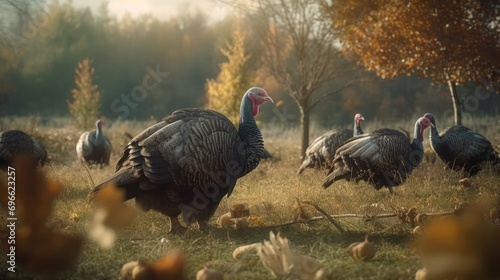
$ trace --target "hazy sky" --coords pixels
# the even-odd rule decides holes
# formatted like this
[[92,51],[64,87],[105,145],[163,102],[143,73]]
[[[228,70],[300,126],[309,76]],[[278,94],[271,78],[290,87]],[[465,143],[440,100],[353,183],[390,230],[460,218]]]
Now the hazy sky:
[[[167,19],[174,15],[178,14],[179,12],[189,10],[193,12],[199,10],[205,13],[213,20],[222,19],[227,13],[228,7],[214,0],[108,0],[108,6],[110,13],[117,15],[119,17],[123,16],[128,11],[133,17],[145,13],[150,13],[159,18],[160,19]],[[79,7],[89,6],[95,10],[104,0],[73,0],[72,2],[74,6]]]

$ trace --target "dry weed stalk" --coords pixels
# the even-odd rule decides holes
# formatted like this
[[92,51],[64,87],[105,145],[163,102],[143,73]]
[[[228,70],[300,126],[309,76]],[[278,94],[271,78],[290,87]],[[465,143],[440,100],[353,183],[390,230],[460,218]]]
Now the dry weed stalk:
[[323,279],[324,275],[324,272],[315,271],[316,262],[313,258],[292,252],[288,239],[284,238],[280,234],[275,235],[271,230],[269,240],[266,240],[262,243],[254,243],[236,248],[232,255],[235,260],[240,260],[247,254],[252,251],[256,251],[263,265],[271,272],[273,276],[279,279]]
[[269,241],[265,241],[257,247],[257,252],[261,261],[266,268],[276,277],[285,277],[291,274],[294,264],[293,255],[290,248],[289,244],[288,239],[281,237],[278,233],[277,237],[271,230]]
[[345,231],[339,223],[330,215],[316,204],[311,202],[306,202],[308,201],[302,203],[308,204],[312,206],[318,211],[336,227],[342,234],[346,232]]
[[313,258],[292,252],[288,239],[280,236],[280,234],[276,235],[271,230],[270,234],[269,241],[265,240],[263,244],[259,243],[256,247],[258,256],[265,267],[276,277],[280,279],[289,279],[293,278],[306,279],[315,279],[316,274],[316,270],[314,269],[316,262]]
[[305,210],[302,204],[298,198],[296,198],[296,202],[293,209],[292,213],[292,217],[294,221],[304,221],[309,219],[310,217],[310,216]]

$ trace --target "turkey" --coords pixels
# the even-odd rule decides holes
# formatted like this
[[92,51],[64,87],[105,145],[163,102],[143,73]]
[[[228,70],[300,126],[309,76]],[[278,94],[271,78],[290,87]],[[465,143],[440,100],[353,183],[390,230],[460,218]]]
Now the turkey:
[[307,168],[320,168],[329,166],[335,155],[336,150],[342,143],[351,138],[364,133],[361,128],[361,122],[365,118],[359,113],[354,116],[354,130],[343,129],[333,130],[329,131],[315,139],[311,145],[307,148],[304,160],[297,173],[299,175]]
[[102,126],[105,122],[101,120],[97,120],[95,124],[96,128],[95,130],[84,132],[80,137],[77,143],[76,148],[77,155],[80,161],[84,162],[90,165],[95,164],[100,164],[101,168],[104,165],[109,165],[109,161],[112,148],[111,144],[109,140],[102,131]]
[[47,153],[43,146],[38,142],[34,140],[27,134],[19,130],[12,130],[8,131],[0,132],[0,169],[7,170],[8,166],[12,166],[13,158],[22,155],[26,155],[30,157],[33,161],[34,165],[43,165],[48,162]]
[[90,195],[90,199],[106,184],[111,183],[125,191],[125,200],[135,198],[137,205],[144,210],[155,210],[170,217],[171,224],[170,231],[174,233],[182,233],[187,229],[177,220],[180,213],[186,224],[197,222],[201,230],[209,230],[208,220],[214,213],[224,195],[229,196],[235,187],[236,181],[257,167],[263,155],[264,149],[263,139],[254,117],[259,113],[259,106],[269,101],[273,102],[264,89],[252,87],[243,96],[240,109],[239,131],[227,117],[213,110],[193,108],[177,110],[158,123],[148,128],[136,136],[129,142],[116,166],[116,173],[95,186]]
[[499,164],[500,160],[491,144],[484,136],[465,127],[460,125],[456,125],[445,129],[438,134],[435,117],[432,114],[428,113],[423,115],[435,126],[430,129],[429,137],[431,146],[434,151],[447,165],[450,169],[457,170],[462,170],[465,177],[473,176],[479,172],[483,163],[489,162],[493,164]]
[[323,183],[323,187],[326,188],[336,181],[342,179],[359,181],[363,180],[378,190],[385,186],[393,193],[392,187],[402,184],[412,172],[414,168],[418,166],[422,160],[423,156],[423,134],[424,130],[433,124],[426,118],[422,117],[415,123],[413,140],[410,144],[408,137],[403,133],[397,130],[385,128],[375,130],[372,133],[356,136],[345,142],[338,148],[331,167],[326,178]]

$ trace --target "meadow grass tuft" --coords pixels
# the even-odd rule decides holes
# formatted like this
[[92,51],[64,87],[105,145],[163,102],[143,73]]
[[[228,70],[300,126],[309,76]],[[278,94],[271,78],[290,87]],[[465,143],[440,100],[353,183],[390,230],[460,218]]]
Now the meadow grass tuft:
[[[102,249],[94,242],[87,240],[76,265],[70,270],[49,279],[117,279],[120,267],[127,262],[140,259],[158,260],[166,253],[180,248],[187,259],[186,275],[193,280],[197,271],[205,266],[219,270],[226,274],[227,279],[272,279],[271,275],[260,262],[256,254],[251,254],[238,261],[231,259],[232,251],[239,246],[262,241],[269,237],[269,231],[279,232],[289,240],[294,250],[317,260],[318,266],[334,279],[413,279],[416,271],[422,267],[421,259],[411,246],[413,238],[411,226],[394,218],[365,221],[359,218],[338,218],[347,233],[343,235],[331,224],[325,220],[287,226],[279,225],[292,220],[292,213],[296,199],[313,202],[331,214],[344,214],[348,213],[374,215],[384,213],[395,213],[398,209],[415,207],[419,213],[451,211],[461,203],[480,201],[488,205],[499,204],[500,189],[498,168],[489,168],[473,179],[469,188],[457,184],[461,174],[446,169],[444,164],[438,160],[433,164],[423,162],[403,185],[396,188],[392,197],[387,189],[377,191],[364,183],[338,182],[327,189],[320,187],[326,172],[308,169],[300,177],[295,174],[300,165],[298,128],[293,128],[277,131],[263,125],[263,132],[267,149],[274,155],[275,159],[262,161],[256,170],[239,180],[232,195],[223,199],[210,223],[215,225],[217,217],[229,211],[232,205],[242,203],[248,206],[251,214],[261,218],[263,226],[240,229],[217,229],[207,235],[193,229],[183,236],[168,235],[169,223],[168,218],[156,212],[141,212],[133,224],[117,231],[117,239],[113,248],[106,250]],[[2,119],[0,123],[2,129],[23,129],[44,144],[52,160],[44,169],[50,177],[59,181],[65,187],[57,200],[48,224],[51,229],[73,235],[87,235],[89,221],[93,216],[95,207],[87,202],[87,195],[93,185],[114,172],[114,166],[129,139],[125,132],[134,135],[155,122],[116,121],[103,129],[113,144],[112,165],[101,169],[94,166],[88,170],[77,160],[75,146],[81,132],[68,125],[69,119],[60,119],[45,123],[31,119]],[[377,249],[377,255],[369,262],[354,262],[345,250],[353,242],[362,241],[367,233]],[[15,274],[6,274],[5,253],[0,258],[1,279],[44,279],[20,268]],[[370,131],[377,127],[404,127],[412,133],[414,121],[409,121],[391,126],[366,121],[365,131]],[[500,142],[499,133],[492,118],[487,120],[494,126],[491,130],[478,131],[488,136],[495,146]],[[306,212],[312,216],[321,216],[314,208],[304,205]],[[314,137],[320,135],[323,131],[318,129],[310,134]],[[5,221],[5,210],[1,209],[1,219]],[[133,200],[126,203],[133,205]]]

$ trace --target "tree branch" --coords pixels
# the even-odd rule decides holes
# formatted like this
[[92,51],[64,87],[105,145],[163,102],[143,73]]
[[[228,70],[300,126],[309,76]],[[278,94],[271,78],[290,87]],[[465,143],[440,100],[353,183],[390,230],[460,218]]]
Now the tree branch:
[[311,109],[323,100],[337,93],[342,91],[347,88],[352,86],[355,85],[355,82],[351,80],[338,89],[326,93],[318,97],[313,101],[310,104],[309,108]]

